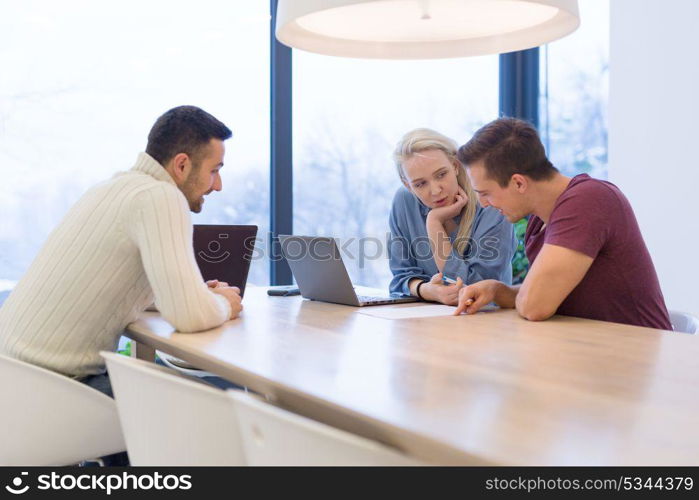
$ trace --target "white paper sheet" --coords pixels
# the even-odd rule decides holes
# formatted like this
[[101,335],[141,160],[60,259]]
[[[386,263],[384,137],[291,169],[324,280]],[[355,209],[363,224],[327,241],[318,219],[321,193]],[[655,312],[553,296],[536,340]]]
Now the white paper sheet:
[[356,312],[370,316],[387,319],[398,319],[421,318],[427,317],[450,316],[455,312],[455,307],[438,304],[433,304],[429,305],[395,306],[371,306],[361,308]]

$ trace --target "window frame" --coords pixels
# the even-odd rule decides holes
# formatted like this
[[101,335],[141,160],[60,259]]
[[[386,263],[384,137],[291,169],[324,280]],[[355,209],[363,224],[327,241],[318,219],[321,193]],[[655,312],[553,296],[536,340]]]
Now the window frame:
[[[293,283],[293,278],[287,262],[281,258],[278,234],[293,234],[293,217],[292,82],[292,50],[278,41],[275,35],[277,0],[270,0],[270,114],[270,233],[269,237],[270,259],[270,285],[289,285]],[[538,128],[539,124],[539,47],[526,50],[501,54],[499,60],[499,115],[526,119]]]

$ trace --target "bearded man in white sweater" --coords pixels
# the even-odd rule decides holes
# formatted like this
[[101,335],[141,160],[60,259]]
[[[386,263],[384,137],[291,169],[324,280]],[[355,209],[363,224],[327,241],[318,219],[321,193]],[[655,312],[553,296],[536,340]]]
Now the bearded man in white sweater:
[[115,350],[124,328],[153,302],[164,317],[179,331],[190,332],[210,329],[238,316],[242,309],[239,289],[219,283],[205,283],[195,261],[192,239],[193,228],[189,211],[200,212],[206,195],[223,188],[219,171],[224,164],[224,141],[233,135],[226,126],[210,114],[194,106],[181,106],[168,111],[157,120],[149,134],[146,152],[140,153],[134,167],[92,188],[76,203],[49,237],[32,264],[0,309],[0,353],[46,368],[84,382],[110,395],[111,389],[99,351]]

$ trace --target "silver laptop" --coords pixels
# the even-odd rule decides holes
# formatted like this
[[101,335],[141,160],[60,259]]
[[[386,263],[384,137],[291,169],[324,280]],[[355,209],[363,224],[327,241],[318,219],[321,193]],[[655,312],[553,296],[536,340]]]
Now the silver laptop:
[[386,294],[382,296],[366,295],[358,295],[353,287],[335,240],[329,237],[314,237],[283,235],[279,235],[282,252],[288,263],[295,278],[302,296],[308,299],[355,306],[366,306],[418,301],[415,297],[398,294]]

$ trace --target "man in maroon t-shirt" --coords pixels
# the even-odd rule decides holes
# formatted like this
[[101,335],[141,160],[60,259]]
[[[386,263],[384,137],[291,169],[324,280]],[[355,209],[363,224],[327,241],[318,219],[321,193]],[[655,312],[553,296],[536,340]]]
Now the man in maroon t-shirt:
[[460,292],[456,314],[472,314],[492,301],[503,307],[515,307],[522,316],[530,320],[545,320],[557,313],[565,315],[671,330],[671,325],[654,267],[631,206],[619,189],[611,183],[594,179],[583,173],[572,178],[562,175],[549,161],[536,131],[530,124],[517,119],[503,118],[494,121],[481,128],[468,143],[459,149],[459,159],[466,166],[469,177],[482,205],[495,207],[512,222],[531,215],[525,238],[526,253],[531,265],[528,275],[521,286],[510,286],[495,280],[485,280],[463,288]]

